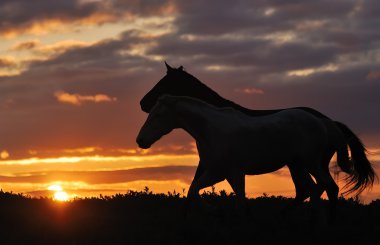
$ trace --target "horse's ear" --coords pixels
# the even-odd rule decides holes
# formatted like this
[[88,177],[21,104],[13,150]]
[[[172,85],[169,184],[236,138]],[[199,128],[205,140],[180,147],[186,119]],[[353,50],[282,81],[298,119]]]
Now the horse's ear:
[[183,71],[184,69],[185,68],[181,65],[178,69],[178,70]]
[[169,66],[165,60],[166,69],[167,67],[167,72],[169,72],[173,70],[173,69],[170,65]]

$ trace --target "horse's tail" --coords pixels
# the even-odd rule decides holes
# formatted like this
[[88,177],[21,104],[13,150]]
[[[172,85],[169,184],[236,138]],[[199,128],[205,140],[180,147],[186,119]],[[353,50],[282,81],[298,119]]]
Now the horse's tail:
[[361,140],[344,124],[335,120],[335,123],[342,132],[344,134],[345,140],[349,147],[351,152],[351,159],[349,162],[348,149],[346,144],[342,149],[337,151],[337,160],[339,167],[349,175],[346,178],[346,185],[343,187],[346,188],[350,187],[347,191],[343,192],[346,194],[356,192],[356,196],[358,195],[367,188],[371,188],[377,176],[373,168],[366,155],[367,150]]

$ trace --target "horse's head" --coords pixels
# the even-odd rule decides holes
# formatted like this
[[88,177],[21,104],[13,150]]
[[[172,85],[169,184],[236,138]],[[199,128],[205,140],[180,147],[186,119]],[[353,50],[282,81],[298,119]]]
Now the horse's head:
[[140,100],[141,109],[145,112],[149,113],[152,109],[156,103],[159,97],[165,94],[180,96],[186,96],[197,97],[202,86],[204,86],[200,81],[185,71],[181,65],[179,68],[173,68],[165,62],[167,70],[166,75]]
[[175,99],[174,97],[167,95],[163,95],[158,98],[157,102],[149,114],[147,119],[141,129],[137,137],[136,141],[139,147],[145,149],[149,148],[157,141],[163,136],[171,132],[175,128],[177,127],[175,118],[173,115],[173,111],[172,109]]

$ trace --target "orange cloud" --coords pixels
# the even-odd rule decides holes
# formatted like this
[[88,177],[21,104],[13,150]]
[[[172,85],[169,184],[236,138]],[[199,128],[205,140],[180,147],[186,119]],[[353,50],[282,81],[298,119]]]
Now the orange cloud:
[[0,12],[4,12],[5,16],[0,24],[0,35],[8,38],[12,38],[22,34],[42,35],[54,32],[59,33],[70,31],[74,28],[77,29],[78,26],[94,26],[109,23],[115,23],[121,21],[129,21],[144,17],[167,15],[172,14],[176,11],[176,7],[171,1],[167,2],[162,2],[143,4],[139,1],[125,3],[122,1],[87,1],[67,0],[62,3],[53,3],[47,0],[41,0],[38,8],[32,10],[23,7],[22,1],[13,1],[9,3],[5,3],[0,6]]
[[39,45],[40,45],[40,42],[37,40],[30,40],[32,41],[27,41],[18,43],[14,45],[11,49],[13,51],[18,51],[29,50],[33,49]]
[[48,55],[52,54],[56,55],[64,52],[68,50],[73,48],[77,48],[89,46],[93,44],[94,43],[80,41],[74,40],[65,40],[56,43],[38,48],[38,50],[37,50],[39,53]]
[[[14,75],[19,74],[21,68],[19,66],[16,61],[13,57],[2,57],[4,58],[0,58],[0,77],[3,76],[10,76]],[[3,104],[2,106],[4,106]]]
[[78,153],[80,154],[93,153],[97,151],[101,151],[103,149],[99,147],[84,147],[82,148],[68,149],[64,149],[63,151],[64,153],[73,154]]
[[15,65],[16,64],[15,61],[9,58],[0,58],[0,68],[5,67],[11,67]]
[[89,95],[81,95],[76,93],[72,94],[62,91],[56,91],[54,94],[58,101],[64,103],[70,104],[78,106],[82,105],[85,102],[91,102],[95,103],[112,102],[117,100],[117,98],[115,97],[111,97],[107,95],[103,94]]
[[60,20],[44,20],[42,21],[37,21],[29,23],[22,25],[18,25],[8,26],[1,31],[0,30],[0,35],[1,35],[7,38],[13,38],[21,34],[25,34],[40,35],[46,34],[50,32],[64,31],[66,27],[64,22]]

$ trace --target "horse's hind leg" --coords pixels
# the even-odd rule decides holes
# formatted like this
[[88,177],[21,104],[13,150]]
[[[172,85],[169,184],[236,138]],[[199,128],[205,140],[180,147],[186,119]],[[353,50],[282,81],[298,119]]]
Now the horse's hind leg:
[[336,214],[336,209],[338,197],[339,189],[338,185],[336,183],[330,173],[328,167],[322,167],[324,168],[320,168],[312,173],[315,178],[317,182],[318,186],[322,186],[326,191],[329,201],[329,210],[328,219],[329,223],[334,222]]
[[336,216],[336,212],[339,190],[338,186],[331,175],[329,169],[329,165],[330,161],[333,156],[335,151],[332,145],[330,145],[327,150],[326,153],[321,162],[321,165],[317,165],[317,167],[312,170],[311,173],[315,178],[317,182],[316,196],[320,197],[325,189],[329,200],[329,210],[328,219],[329,223],[334,222]]
[[282,215],[284,215],[293,210],[301,204],[308,198],[310,197],[312,189],[315,188],[316,184],[313,180],[308,172],[302,166],[293,164],[289,164],[288,166],[293,182],[295,186],[296,195],[294,199],[294,200],[285,207],[282,211]]

